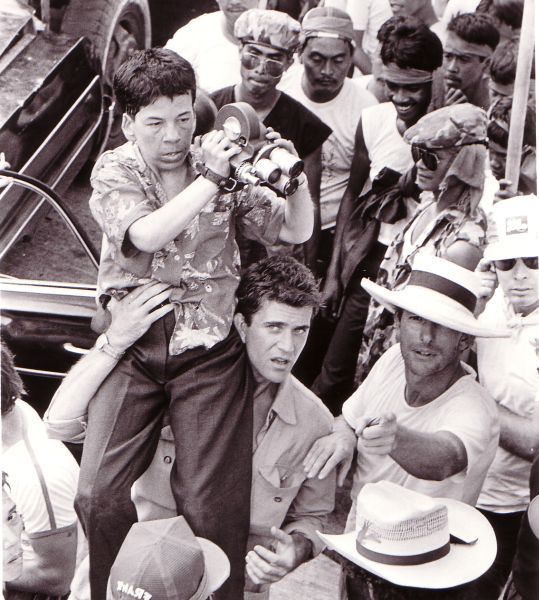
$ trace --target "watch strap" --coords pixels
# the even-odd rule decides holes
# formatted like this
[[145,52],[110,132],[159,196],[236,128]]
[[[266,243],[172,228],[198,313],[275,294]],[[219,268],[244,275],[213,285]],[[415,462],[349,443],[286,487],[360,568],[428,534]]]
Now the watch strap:
[[115,359],[116,360],[120,360],[126,352],[115,349],[109,342],[108,338],[104,332],[98,338],[96,341],[95,347],[100,351]]
[[203,178],[207,179],[218,186],[219,189],[227,191],[232,191],[237,187],[237,182],[232,178],[227,176],[223,176],[217,173],[209,168],[201,162],[197,161],[194,165],[195,169]]

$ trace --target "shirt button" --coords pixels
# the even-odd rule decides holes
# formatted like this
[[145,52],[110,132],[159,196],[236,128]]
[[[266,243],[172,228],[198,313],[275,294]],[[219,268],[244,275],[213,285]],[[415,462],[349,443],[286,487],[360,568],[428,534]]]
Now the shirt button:
[[170,456],[166,456],[164,457],[164,461],[166,464],[170,464],[172,461],[172,457]]
[[277,502],[281,502],[282,500],[282,498],[278,496],[276,496],[275,498],[274,496],[274,501]]

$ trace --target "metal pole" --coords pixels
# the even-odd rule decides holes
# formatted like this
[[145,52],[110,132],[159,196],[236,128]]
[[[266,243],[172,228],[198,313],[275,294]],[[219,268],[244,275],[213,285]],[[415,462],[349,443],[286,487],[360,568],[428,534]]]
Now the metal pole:
[[512,105],[507,154],[505,178],[510,181],[510,191],[516,194],[519,180],[522,146],[524,127],[528,100],[531,69],[534,50],[534,0],[524,0],[523,19],[520,37],[517,66]]

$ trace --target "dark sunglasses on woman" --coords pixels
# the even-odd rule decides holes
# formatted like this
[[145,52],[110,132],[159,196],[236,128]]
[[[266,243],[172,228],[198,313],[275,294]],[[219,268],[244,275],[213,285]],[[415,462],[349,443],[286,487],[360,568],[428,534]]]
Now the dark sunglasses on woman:
[[[508,271],[514,268],[518,259],[519,258],[508,258],[510,259],[493,260],[495,267],[501,271]],[[539,259],[537,255],[533,257],[524,257],[520,258],[526,267],[533,270],[537,270],[539,267]]]

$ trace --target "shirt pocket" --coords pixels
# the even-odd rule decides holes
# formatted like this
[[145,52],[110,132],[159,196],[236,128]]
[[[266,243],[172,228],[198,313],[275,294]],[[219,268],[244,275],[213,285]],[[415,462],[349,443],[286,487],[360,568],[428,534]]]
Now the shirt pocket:
[[301,466],[292,466],[281,464],[261,465],[253,474],[253,482],[251,502],[251,532],[261,535],[268,535],[272,525],[280,527],[284,520],[305,479],[305,475]]

